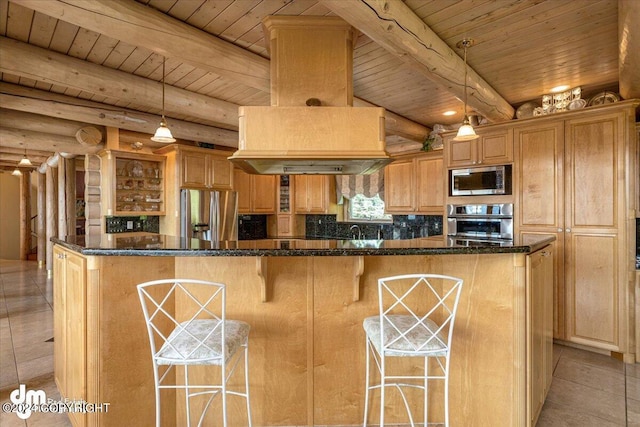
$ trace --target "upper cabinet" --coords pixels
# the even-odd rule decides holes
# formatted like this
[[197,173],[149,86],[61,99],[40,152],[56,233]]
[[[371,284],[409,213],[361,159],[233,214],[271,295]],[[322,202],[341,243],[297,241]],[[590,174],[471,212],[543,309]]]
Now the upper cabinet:
[[258,175],[248,174],[243,171],[238,169],[234,169],[234,189],[238,194],[238,212],[241,214],[272,214],[276,213],[276,202],[277,182],[278,176],[274,175]]
[[122,216],[131,215],[165,215],[165,157],[146,154],[141,154],[111,150],[105,150],[101,155],[103,164],[102,185],[104,193],[102,200],[104,215],[118,215]]
[[335,213],[336,202],[335,177],[328,175],[294,175],[294,186],[295,190],[294,197],[294,212],[298,214],[322,214]]
[[490,129],[480,129],[476,129],[480,138],[470,141],[453,141],[455,134],[448,136],[445,140],[444,145],[447,151],[447,168],[459,167],[502,164],[513,163],[513,139],[511,129],[506,128]]
[[180,186],[186,188],[196,188],[218,190],[231,190],[232,186],[232,165],[226,158],[228,154],[223,154],[207,152],[200,150],[182,149],[181,164],[181,172]]
[[417,214],[429,214],[442,215],[444,211],[444,177],[442,151],[398,158],[385,168],[385,191],[384,195],[386,212],[392,213]]

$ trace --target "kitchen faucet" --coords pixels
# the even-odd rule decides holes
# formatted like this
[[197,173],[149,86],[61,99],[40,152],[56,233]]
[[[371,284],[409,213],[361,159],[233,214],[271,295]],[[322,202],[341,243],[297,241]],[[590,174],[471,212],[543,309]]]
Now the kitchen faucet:
[[354,230],[355,228],[358,232],[358,238],[359,240],[362,239],[361,231],[358,225],[356,224],[355,224],[350,227],[350,231],[352,232],[352,238],[355,239],[355,234]]

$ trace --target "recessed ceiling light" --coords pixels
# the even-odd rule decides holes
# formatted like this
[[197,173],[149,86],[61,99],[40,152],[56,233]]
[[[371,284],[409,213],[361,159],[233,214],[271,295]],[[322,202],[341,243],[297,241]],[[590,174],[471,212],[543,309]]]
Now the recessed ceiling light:
[[568,85],[561,85],[555,87],[550,90],[551,93],[561,92],[566,90],[569,89],[570,86]]
[[450,110],[448,111],[446,111],[442,114],[445,116],[451,116],[456,114],[456,111]]

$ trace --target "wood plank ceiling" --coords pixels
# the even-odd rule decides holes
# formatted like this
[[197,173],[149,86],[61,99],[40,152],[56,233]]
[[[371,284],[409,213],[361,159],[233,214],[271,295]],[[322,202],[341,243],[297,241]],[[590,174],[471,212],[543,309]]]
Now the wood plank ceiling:
[[[514,110],[525,101],[540,101],[541,96],[560,84],[582,87],[584,98],[606,89],[618,92],[618,8],[619,0],[327,0],[0,0],[0,166],[13,167],[25,150],[32,150],[36,164],[55,151],[85,152],[97,149],[75,143],[75,133],[84,126],[125,128],[123,140],[142,140],[148,148],[155,146],[147,139],[158,124],[162,101],[162,60],[166,57],[166,115],[173,131],[182,141],[199,141],[231,147],[237,146],[237,105],[269,105],[269,61],[261,21],[266,15],[339,15],[360,30],[354,54],[354,106],[372,104],[386,108],[389,151],[417,147],[435,124],[454,125],[463,121],[462,51],[455,46],[462,38],[473,38],[476,44],[468,51],[470,107],[493,122],[512,118]],[[497,109],[483,109],[482,98],[491,92],[503,105]],[[433,61],[451,69],[452,83],[445,85]],[[411,43],[436,52],[440,58],[431,59]],[[456,112],[451,117],[442,115],[448,109]]]

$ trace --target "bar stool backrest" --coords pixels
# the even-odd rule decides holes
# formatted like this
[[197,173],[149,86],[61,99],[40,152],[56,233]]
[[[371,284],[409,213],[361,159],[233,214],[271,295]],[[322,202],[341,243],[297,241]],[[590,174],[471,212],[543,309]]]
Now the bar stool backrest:
[[224,345],[225,341],[226,296],[224,284],[190,279],[153,280],[137,287],[147,326],[154,364],[220,364],[223,352],[228,352]]
[[378,279],[380,324],[380,341],[384,354],[399,356],[440,355],[448,354],[457,309],[463,281],[454,277],[431,274],[409,274]]

